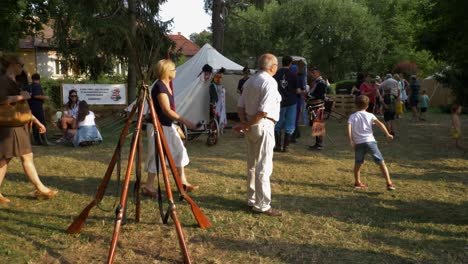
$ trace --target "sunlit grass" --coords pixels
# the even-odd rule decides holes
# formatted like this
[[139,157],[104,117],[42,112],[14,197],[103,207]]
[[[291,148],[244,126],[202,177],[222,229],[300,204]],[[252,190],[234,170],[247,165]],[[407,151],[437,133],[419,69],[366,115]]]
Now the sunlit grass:
[[[352,171],[354,155],[345,138],[345,122],[331,121],[326,125],[330,138],[326,140],[326,150],[312,153],[306,146],[312,143],[308,127],[302,127],[300,143],[291,146],[290,153],[275,154],[272,181],[273,205],[284,212],[283,217],[274,218],[250,213],[245,204],[245,140],[228,130],[216,146],[206,147],[204,136],[187,144],[191,162],[186,171],[191,182],[200,186],[200,190],[191,195],[214,225],[207,230],[198,229],[188,204],[177,201],[177,210],[194,263],[464,263],[467,259],[468,233],[468,153],[450,148],[449,115],[431,114],[429,122],[411,124],[405,119],[398,121],[398,138],[388,143],[380,132],[375,133],[397,190],[389,193],[377,166],[369,161],[363,166],[362,177],[371,187],[367,190],[354,190]],[[119,197],[114,176],[101,206],[109,212],[94,208],[80,235],[68,235],[64,231],[85,206],[92,200],[114,150],[122,125],[106,123],[102,130],[105,141],[102,145],[78,149],[64,146],[34,147],[35,163],[43,181],[48,185],[60,190],[58,197],[50,201],[36,201],[32,195],[33,187],[27,180],[17,159],[10,163],[7,176],[1,188],[2,193],[13,201],[10,206],[0,206],[0,263],[102,263],[106,260],[113,230],[114,206]],[[176,233],[171,220],[168,226],[161,224],[156,201],[144,198],[142,202],[141,223],[134,223],[135,208],[129,195],[128,222],[121,231],[115,263],[182,263]],[[128,142],[122,156],[122,180],[127,162]],[[463,126],[468,127],[467,119],[462,115]],[[462,143],[468,146],[466,135]]]

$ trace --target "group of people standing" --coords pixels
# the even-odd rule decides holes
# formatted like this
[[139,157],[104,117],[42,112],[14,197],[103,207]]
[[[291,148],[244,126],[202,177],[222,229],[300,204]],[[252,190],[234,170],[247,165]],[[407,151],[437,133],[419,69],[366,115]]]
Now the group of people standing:
[[[306,73],[304,68],[299,73],[299,67],[293,63],[293,58],[290,56],[284,56],[282,59],[282,67],[279,68],[273,77],[277,83],[279,93],[281,97],[280,113],[278,122],[275,125],[274,133],[275,137],[275,143],[274,152],[288,152],[290,143],[296,143],[300,135],[300,131],[298,127],[300,117],[304,109],[305,101],[310,100],[317,100],[323,103],[326,95],[328,84],[326,80],[322,78],[320,70],[316,67],[311,67]],[[308,148],[320,150],[323,149],[323,136],[317,136],[315,144]],[[307,74],[313,80],[308,87],[306,84],[302,75]]]
[[395,135],[396,128],[393,120],[401,118],[405,110],[411,110],[412,114],[411,122],[425,121],[425,115],[429,106],[429,98],[424,89],[421,93],[421,87],[416,75],[412,75],[409,83],[403,76],[403,74],[394,74],[388,73],[383,81],[377,76],[373,76],[369,74],[358,75],[357,85],[352,88],[351,93],[356,96],[365,95],[369,98],[369,104],[367,111],[378,115],[383,114],[386,125],[391,134]]

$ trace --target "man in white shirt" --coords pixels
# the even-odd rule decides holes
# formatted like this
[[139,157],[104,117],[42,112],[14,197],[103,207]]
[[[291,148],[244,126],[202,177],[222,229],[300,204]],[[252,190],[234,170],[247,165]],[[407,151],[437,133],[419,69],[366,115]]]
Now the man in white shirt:
[[273,168],[273,149],[275,145],[274,130],[275,124],[279,119],[281,96],[278,91],[277,83],[272,76],[277,72],[278,66],[278,60],[273,54],[264,54],[258,59],[259,72],[247,80],[243,86],[243,90],[238,102],[238,112],[241,122],[239,126],[239,130],[245,132],[247,144],[247,204],[254,212],[261,213],[271,216],[281,216],[282,212],[271,207],[271,193],[270,178]]

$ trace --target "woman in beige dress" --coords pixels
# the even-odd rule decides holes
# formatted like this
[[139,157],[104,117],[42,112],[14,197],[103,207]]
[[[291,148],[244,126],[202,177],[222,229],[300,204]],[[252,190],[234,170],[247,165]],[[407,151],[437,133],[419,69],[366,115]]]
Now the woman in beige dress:
[[[49,199],[55,196],[58,191],[50,189],[43,184],[39,178],[33,160],[33,156],[29,134],[28,127],[29,126],[25,125],[20,127],[10,127],[0,126],[0,186],[6,174],[9,161],[14,157],[20,158],[25,173],[36,188],[34,195],[39,199]],[[30,99],[29,93],[21,90],[15,79],[16,75],[20,74],[23,67],[23,63],[16,54],[4,54],[0,53],[0,104],[16,102]],[[45,133],[47,128],[42,124],[33,116],[32,121],[39,129],[40,133]],[[11,203],[9,199],[5,197],[0,193],[0,204],[6,204]]]

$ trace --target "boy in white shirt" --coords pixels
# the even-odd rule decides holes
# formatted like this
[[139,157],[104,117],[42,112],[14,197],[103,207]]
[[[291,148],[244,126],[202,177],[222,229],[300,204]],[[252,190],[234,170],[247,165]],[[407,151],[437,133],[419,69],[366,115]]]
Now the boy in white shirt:
[[367,188],[368,185],[360,181],[360,169],[364,161],[365,155],[368,151],[379,166],[386,181],[388,190],[396,190],[395,185],[391,182],[389,173],[384,161],[383,157],[377,145],[377,143],[373,135],[372,125],[377,124],[385,134],[388,140],[392,140],[393,136],[389,133],[384,124],[377,119],[374,114],[366,112],[366,110],[369,104],[369,98],[363,94],[357,97],[355,104],[358,111],[349,116],[347,129],[348,131],[348,136],[350,144],[355,149],[355,167],[354,165],[355,188]]

